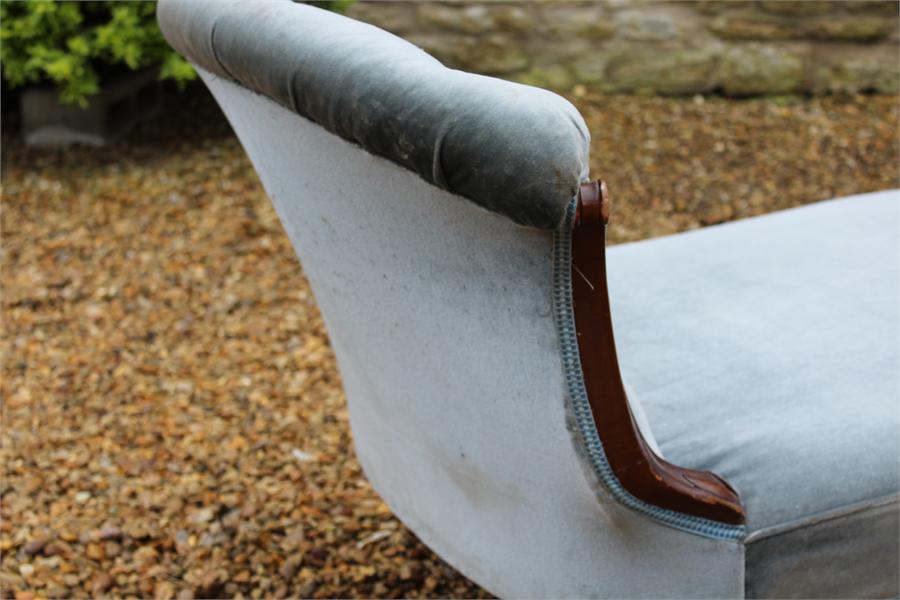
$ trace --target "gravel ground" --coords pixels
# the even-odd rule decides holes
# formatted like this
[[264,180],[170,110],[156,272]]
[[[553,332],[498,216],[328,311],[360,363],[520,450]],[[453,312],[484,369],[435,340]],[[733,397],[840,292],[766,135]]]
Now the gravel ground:
[[[390,512],[366,482],[354,454],[340,379],[315,302],[281,227],[239,145],[205,99],[167,124],[147,126],[126,144],[100,150],[34,151],[4,139],[2,172],[3,462],[0,585],[3,597],[361,597],[488,596],[426,549]],[[594,173],[609,180],[613,203],[612,240],[639,239],[743,217],[839,195],[896,187],[898,178],[897,97],[759,100],[598,98],[574,97],[594,132]]]

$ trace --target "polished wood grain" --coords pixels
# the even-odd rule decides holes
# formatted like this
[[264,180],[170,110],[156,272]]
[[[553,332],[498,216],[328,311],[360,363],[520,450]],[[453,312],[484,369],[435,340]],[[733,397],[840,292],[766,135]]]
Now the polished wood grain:
[[745,513],[738,493],[724,480],[712,472],[688,469],[671,464],[655,454],[644,439],[631,412],[620,372],[614,339],[606,276],[605,237],[610,208],[605,183],[593,182],[582,185],[572,236],[572,288],[577,336],[585,384],[596,427],[611,467],[622,485],[634,496],[656,506],[729,524],[745,523]]

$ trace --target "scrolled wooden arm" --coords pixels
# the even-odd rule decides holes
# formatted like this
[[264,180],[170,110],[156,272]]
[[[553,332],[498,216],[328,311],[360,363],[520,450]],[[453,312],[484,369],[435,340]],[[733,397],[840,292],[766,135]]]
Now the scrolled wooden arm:
[[609,203],[605,184],[598,181],[581,185],[579,203],[572,235],[572,289],[577,336],[584,380],[596,427],[608,460],[618,480],[632,495],[652,505],[729,524],[745,523],[745,513],[738,493],[724,480],[712,472],[688,469],[671,464],[655,454],[643,437],[632,414],[622,380],[615,347],[606,275],[605,250],[605,237],[609,211]]

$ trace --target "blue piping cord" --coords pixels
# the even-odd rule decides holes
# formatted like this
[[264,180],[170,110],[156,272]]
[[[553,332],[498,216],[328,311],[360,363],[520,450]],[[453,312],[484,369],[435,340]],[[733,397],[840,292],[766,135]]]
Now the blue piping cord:
[[561,354],[569,403],[576,420],[578,436],[592,468],[603,487],[616,502],[642,515],[679,530],[704,537],[720,540],[742,540],[746,534],[745,526],[727,524],[654,506],[635,497],[624,488],[615,475],[605,454],[593,417],[584,382],[576,333],[571,283],[572,244],[571,235],[577,202],[574,198],[567,210],[564,221],[554,234],[553,302],[556,325],[560,340]]

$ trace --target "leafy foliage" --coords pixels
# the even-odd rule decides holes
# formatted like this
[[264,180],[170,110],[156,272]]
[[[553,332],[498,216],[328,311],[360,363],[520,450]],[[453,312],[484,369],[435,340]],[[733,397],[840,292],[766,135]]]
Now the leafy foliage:
[[310,0],[308,3],[314,6],[342,14],[346,12],[357,0]]
[[50,0],[34,0],[29,2],[0,2],[0,60],[5,81],[12,87],[44,81],[56,83],[62,101],[86,106],[88,97],[98,92],[101,72],[109,67],[124,66],[133,70],[154,65],[160,67],[160,78],[174,80],[181,85],[196,77],[193,68],[166,44],[155,21],[155,3],[150,1],[118,2],[113,0],[84,2],[57,2]]

